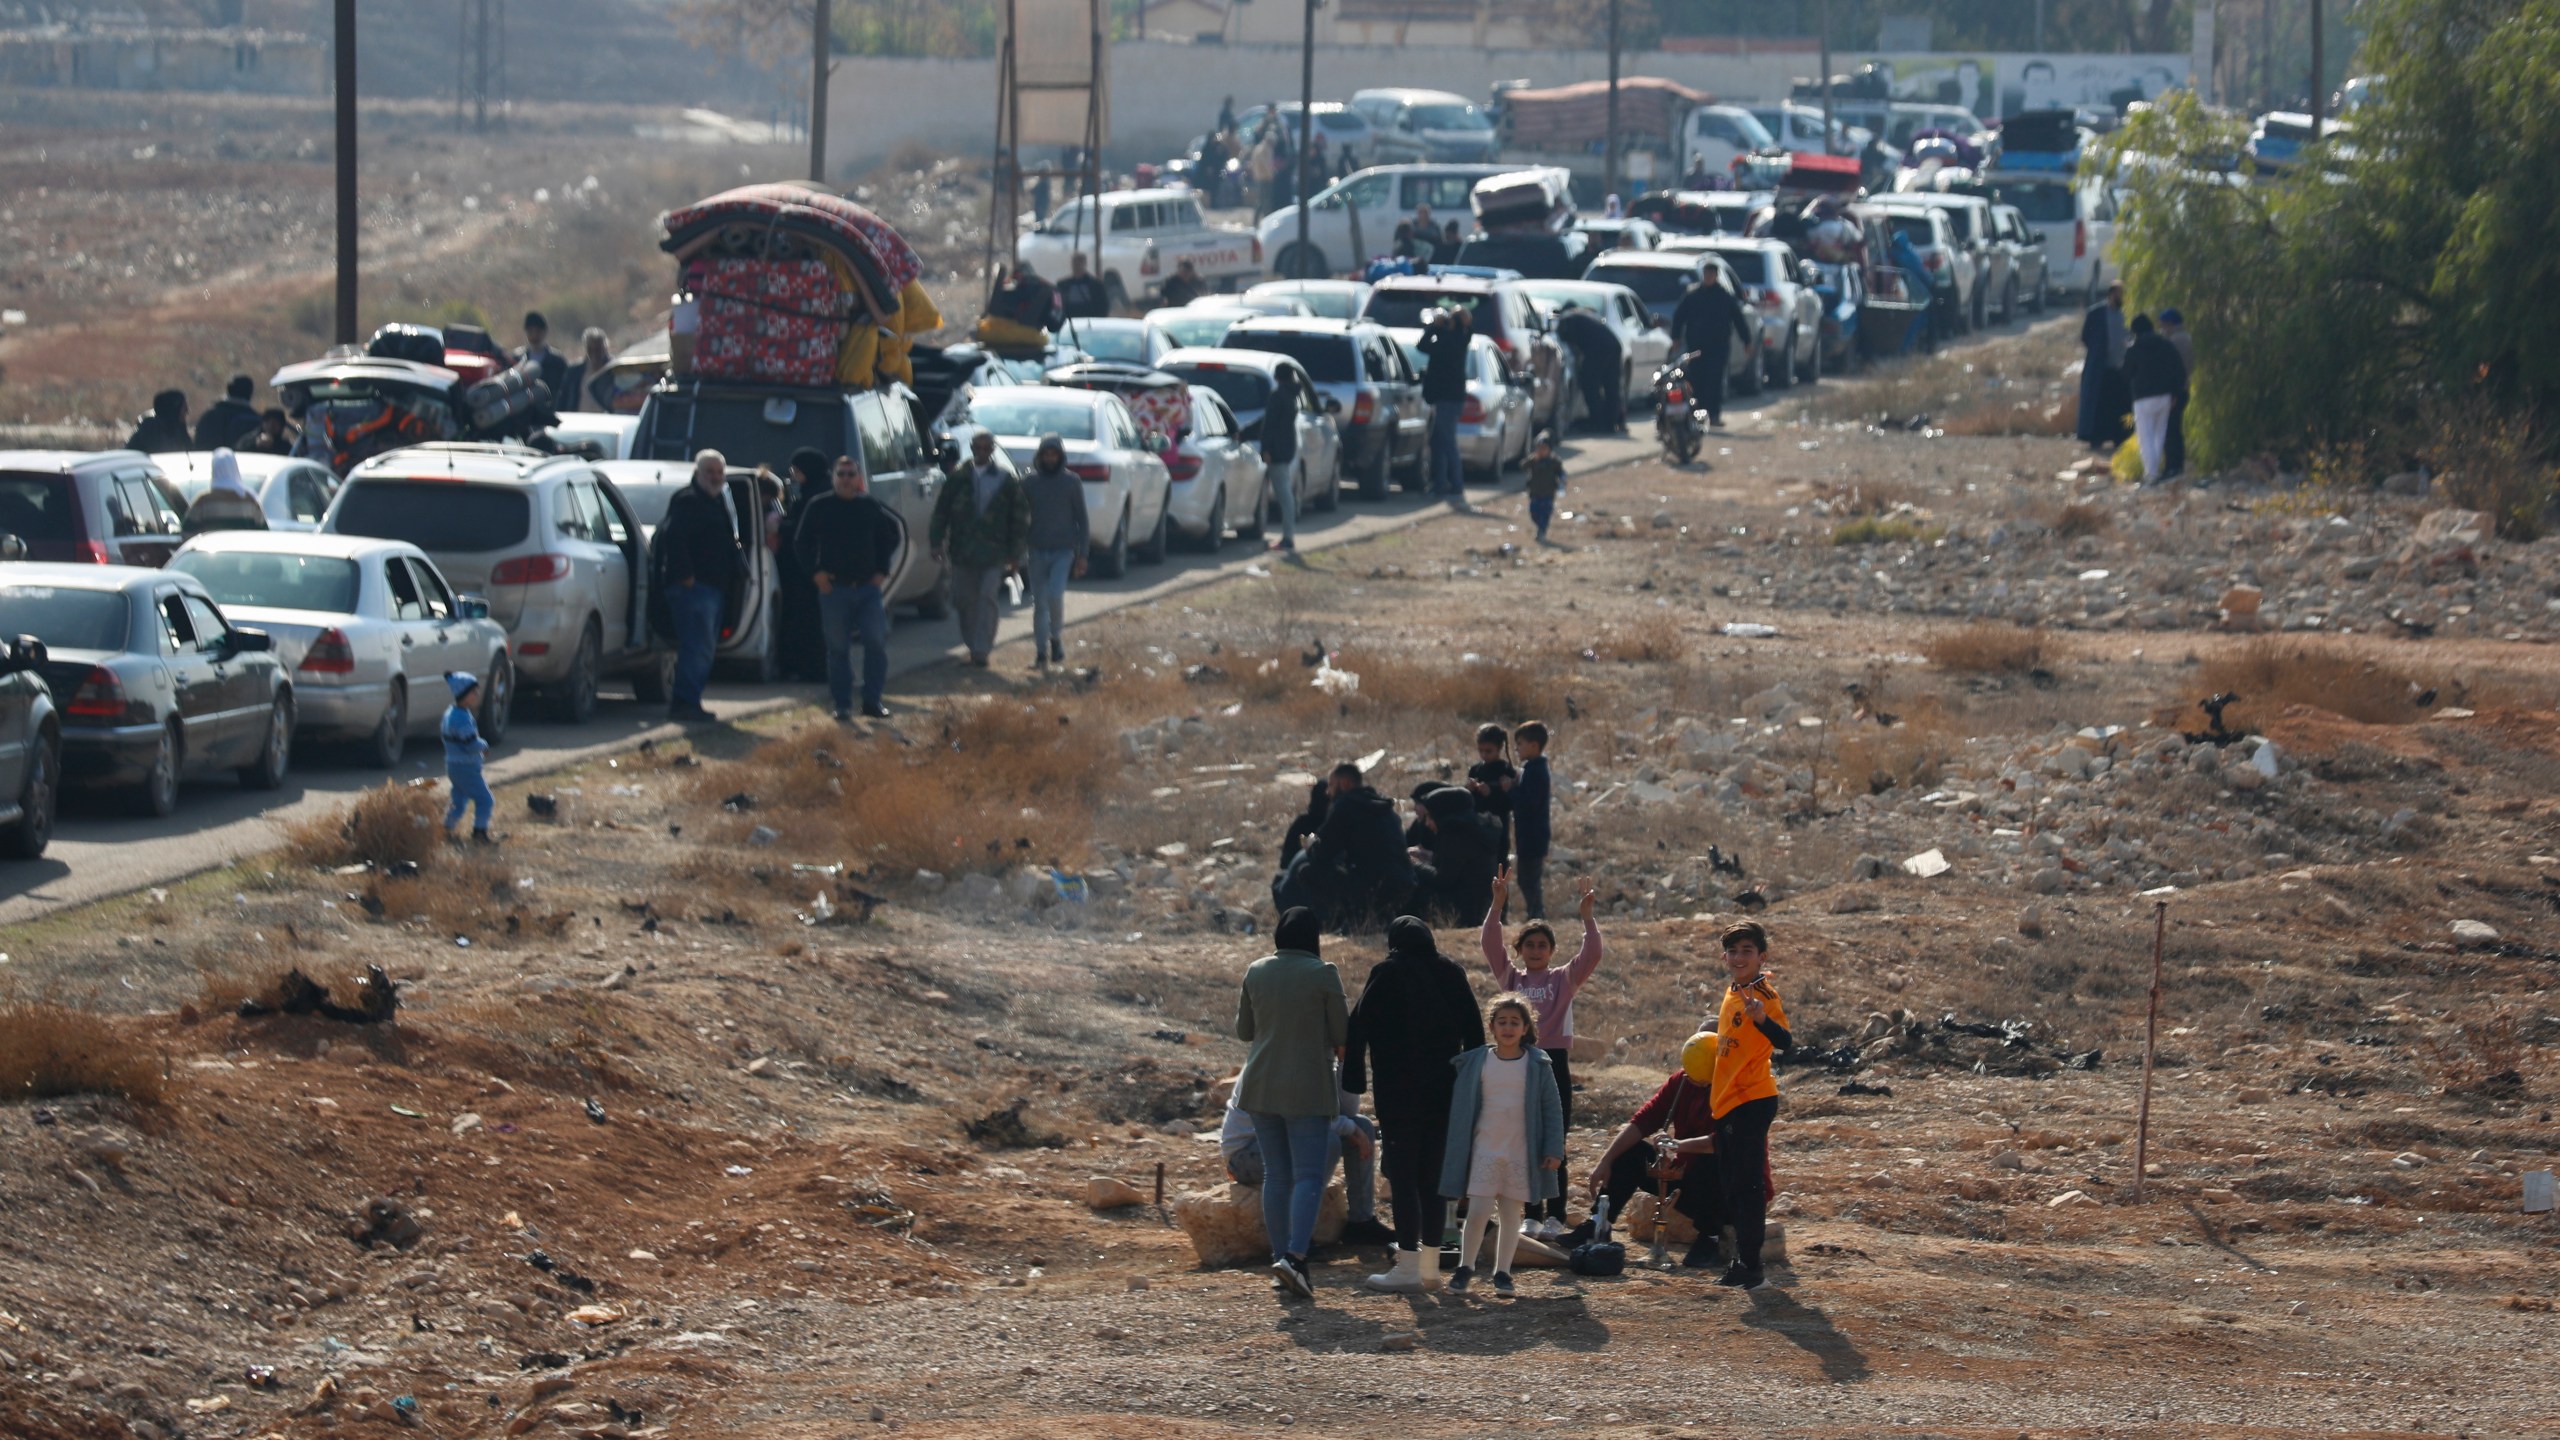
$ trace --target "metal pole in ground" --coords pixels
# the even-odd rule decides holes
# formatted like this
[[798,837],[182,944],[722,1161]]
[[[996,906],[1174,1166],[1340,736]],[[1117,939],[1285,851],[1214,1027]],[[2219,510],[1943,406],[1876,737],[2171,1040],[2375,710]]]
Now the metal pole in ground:
[[1829,0],[1822,0],[1819,12],[1819,54],[1823,136],[1821,141],[1824,155],[1832,154],[1833,99],[1832,95],[1829,11]]
[[1309,242],[1311,157],[1309,151],[1313,98],[1313,53],[1317,0],[1306,0],[1302,49],[1301,116],[1299,130],[1295,194],[1297,217],[1297,257],[1291,268],[1293,278],[1307,278],[1308,257],[1313,253]]
[[356,11],[355,0],[334,0],[336,220],[336,342],[350,345],[358,339],[358,236]]
[[2153,1073],[2156,1054],[2157,1023],[2160,997],[2167,902],[2163,900],[2155,904],[2155,931],[2152,978],[2148,1002],[2148,1015],[2141,1090],[2137,1124],[2137,1141],[2132,1198],[2137,1202],[2142,1199],[2147,1168],[2147,1146]]
[[1620,193],[1620,71],[1621,59],[1620,0],[1610,0],[1608,11],[1608,78],[1607,113],[1605,139],[1604,194],[1613,196]]
[[2317,144],[2321,138],[2325,107],[2325,70],[2323,8],[2322,0],[2311,0],[2309,14],[2310,58],[2311,64],[2309,113],[2311,121],[2309,143]]
[[812,89],[809,104],[809,179],[822,185],[826,179],[825,155],[831,40],[831,9],[829,0],[814,0]]

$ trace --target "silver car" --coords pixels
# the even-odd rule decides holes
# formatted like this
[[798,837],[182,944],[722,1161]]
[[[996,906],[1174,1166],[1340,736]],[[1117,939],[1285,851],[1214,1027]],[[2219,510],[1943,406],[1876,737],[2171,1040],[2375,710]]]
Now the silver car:
[[1246,289],[1241,298],[1248,302],[1266,298],[1294,299],[1303,303],[1319,318],[1350,319],[1358,317],[1372,287],[1364,281],[1337,279],[1292,279],[1262,282]]
[[1105,391],[1025,386],[978,387],[969,398],[969,421],[990,431],[1017,467],[1030,465],[1042,434],[1055,431],[1063,439],[1068,469],[1084,481],[1092,549],[1088,558],[1089,572],[1102,579],[1123,575],[1133,552],[1142,562],[1159,563],[1166,557],[1171,527],[1171,483],[1168,469],[1156,450],[1148,448],[1129,409],[1119,396]]
[[647,593],[649,570],[641,527],[628,502],[589,462],[512,445],[440,442],[395,450],[366,461],[353,469],[321,528],[326,533],[404,540],[429,554],[452,585],[483,594],[510,638],[519,681],[542,689],[554,719],[577,724],[593,717],[601,677],[628,673],[642,702],[667,701],[673,654],[653,644]]
[[1623,285],[1590,280],[1523,280],[1520,285],[1551,319],[1568,303],[1590,312],[1609,324],[1619,341],[1622,357],[1621,394],[1631,406],[1646,399],[1646,392],[1638,386],[1669,360],[1672,341],[1664,325],[1634,291]]
[[[1535,429],[1529,381],[1509,370],[1498,347],[1486,336],[1471,336],[1467,357],[1466,392],[1458,427],[1458,447],[1463,468],[1471,478],[1496,482],[1502,473],[1527,456]],[[1418,370],[1423,362],[1417,345],[1423,332],[1415,328],[1397,328],[1391,332]]]
[[[790,538],[780,533],[780,515],[768,518],[757,475],[731,470],[726,487],[729,517],[745,563],[745,577],[726,609],[714,661],[735,668],[741,677],[767,684],[779,678],[779,653],[775,623],[779,589],[775,549]],[[689,462],[628,460],[603,462],[595,468],[629,502],[645,537],[652,539],[675,496],[692,483],[693,466]],[[894,578],[888,595],[900,598]]]
[[425,553],[403,541],[291,532],[219,531],[193,537],[166,567],[200,580],[229,619],[264,631],[294,684],[297,735],[361,741],[374,764],[397,766],[410,739],[435,734],[450,695],[443,676],[455,670],[479,676],[483,692],[477,720],[482,736],[496,743],[509,728],[516,688],[507,635],[478,596],[456,593]]
[[1157,325],[1146,320],[1123,317],[1074,317],[1063,322],[1055,332],[1057,346],[1078,351],[1093,360],[1144,365],[1149,365],[1178,344]]
[[1708,250],[1725,261],[1741,300],[1759,332],[1763,379],[1770,387],[1785,388],[1802,379],[1820,379],[1822,301],[1803,280],[1797,256],[1786,243],[1774,239],[1718,239]]
[[[255,453],[236,453],[242,482],[259,498],[269,531],[315,531],[340,485],[337,477],[327,466],[306,458]],[[211,489],[212,451],[158,453],[151,458],[190,505]]]
[[1171,338],[1177,347],[1190,348],[1218,346],[1234,325],[1260,316],[1263,312],[1233,303],[1234,296],[1218,296],[1214,301],[1206,299],[1191,306],[1157,308],[1146,313],[1146,322]]

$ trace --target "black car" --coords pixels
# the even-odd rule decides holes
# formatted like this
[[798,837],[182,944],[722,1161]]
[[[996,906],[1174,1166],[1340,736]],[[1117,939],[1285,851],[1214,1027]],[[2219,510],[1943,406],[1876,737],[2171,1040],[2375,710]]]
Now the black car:
[[288,776],[293,730],[293,700],[289,680],[265,633],[229,624],[200,580],[178,572],[117,566],[22,564],[0,569],[0,633],[31,635],[47,652],[40,670],[59,706],[60,774],[68,784],[123,789],[140,813],[159,817],[174,810],[180,778],[230,768],[248,786],[276,789]]

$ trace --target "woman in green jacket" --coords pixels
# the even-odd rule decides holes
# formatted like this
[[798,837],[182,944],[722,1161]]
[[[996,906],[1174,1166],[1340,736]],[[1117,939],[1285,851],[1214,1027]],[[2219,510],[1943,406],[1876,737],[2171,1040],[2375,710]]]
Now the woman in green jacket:
[[1251,1045],[1236,1091],[1236,1106],[1250,1116],[1264,1161],[1263,1213],[1272,1251],[1274,1285],[1304,1298],[1313,1295],[1307,1259],[1331,1161],[1328,1137],[1340,1105],[1333,1060],[1348,1035],[1347,1009],[1339,970],[1320,958],[1320,926],[1311,911],[1300,906],[1283,914],[1275,931],[1276,952],[1248,967],[1240,992],[1235,1035]]

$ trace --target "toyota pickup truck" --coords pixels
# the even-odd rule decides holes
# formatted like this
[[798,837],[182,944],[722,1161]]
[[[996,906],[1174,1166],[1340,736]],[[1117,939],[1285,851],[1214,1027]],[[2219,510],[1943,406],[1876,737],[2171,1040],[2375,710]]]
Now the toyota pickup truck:
[[[1197,194],[1183,190],[1147,189],[1100,195],[1100,258],[1094,270],[1103,280],[1115,313],[1153,302],[1181,262],[1187,259],[1210,291],[1231,291],[1264,278],[1261,245],[1254,232],[1240,227],[1208,224],[1202,217]],[[1095,197],[1081,197],[1060,208],[1018,243],[1016,258],[1053,283],[1069,273],[1069,255],[1077,249],[1093,256],[1096,236]]]

